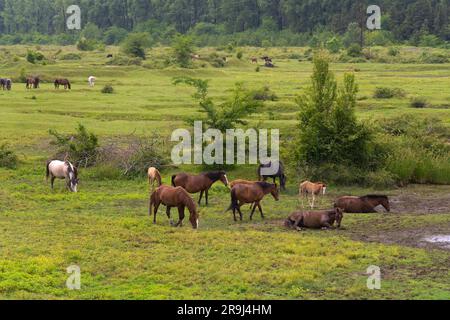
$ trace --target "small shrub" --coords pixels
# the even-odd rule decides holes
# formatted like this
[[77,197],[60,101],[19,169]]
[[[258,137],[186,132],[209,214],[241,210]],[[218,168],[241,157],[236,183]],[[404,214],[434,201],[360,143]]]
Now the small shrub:
[[347,54],[351,57],[360,57],[362,54],[362,49],[360,45],[355,43],[351,45],[350,45],[348,49],[347,50]]
[[243,57],[243,52],[241,51],[239,51],[236,56],[237,58],[237,59],[241,60]]
[[400,50],[396,47],[390,47],[388,50],[388,55],[391,56],[395,57],[399,55],[400,54]]
[[278,99],[277,95],[273,92],[272,92],[268,86],[266,86],[261,89],[253,91],[253,96],[255,100],[266,101],[274,101],[278,100]]
[[257,66],[255,70],[256,72],[260,72],[260,66]]
[[87,38],[82,37],[77,43],[76,45],[78,50],[83,51],[93,51],[95,48],[95,41],[86,39]]
[[423,52],[423,53],[420,58],[423,63],[436,64],[440,64],[447,63],[449,60],[446,56],[442,54],[438,54],[434,53]]
[[114,89],[111,84],[108,84],[104,86],[101,91],[104,94],[112,94],[114,93]]
[[397,88],[377,87],[375,91],[374,96],[374,98],[379,99],[390,99],[395,97],[397,98],[401,98],[406,96],[405,90],[398,88]]
[[15,169],[17,167],[18,159],[18,158],[15,153],[11,150],[9,148],[6,144],[2,144],[1,146],[0,144],[0,167],[5,168],[11,169]]
[[424,108],[428,106],[428,102],[426,98],[422,97],[413,97],[410,102],[410,106],[414,108]]
[[26,60],[30,63],[34,64],[41,61],[45,60],[45,56],[41,53],[37,51],[28,50],[28,51],[26,55]]
[[132,57],[121,55],[115,55],[114,58],[106,62],[106,65],[125,66],[131,66],[133,65],[140,66],[142,65],[143,59],[138,57]]
[[69,53],[64,55],[59,59],[64,60],[68,60],[66,61],[75,60],[82,60],[81,55],[80,55],[76,53]]

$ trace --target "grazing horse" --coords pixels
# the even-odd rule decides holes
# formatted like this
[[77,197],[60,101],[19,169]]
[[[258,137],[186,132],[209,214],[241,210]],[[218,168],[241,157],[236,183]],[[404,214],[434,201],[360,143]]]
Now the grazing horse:
[[220,180],[227,187],[229,183],[226,173],[223,171],[218,171],[214,172],[204,173],[196,176],[183,173],[172,176],[172,186],[177,187],[182,187],[188,192],[192,194],[200,193],[200,197],[198,202],[200,206],[202,198],[204,193],[206,200],[206,205],[208,205],[209,197],[209,191],[213,184]]
[[256,64],[258,63],[258,59],[256,57],[252,57],[254,58],[251,58],[251,63]]
[[285,222],[285,227],[293,228],[300,231],[304,228],[317,228],[328,229],[333,228],[335,221],[339,229],[343,218],[343,210],[339,208],[335,208],[334,210],[325,211],[299,212],[295,212],[291,214]]
[[38,77],[28,77],[26,80],[26,88],[29,89],[38,89],[40,85],[40,78]]
[[94,87],[95,85],[95,81],[97,80],[96,77],[92,76],[91,75],[88,79],[88,82],[90,87]]
[[12,87],[12,83],[11,79],[1,78],[0,81],[0,87],[2,90],[6,90],[10,91]]
[[77,168],[68,161],[63,161],[55,160],[53,161],[48,161],[46,167],[46,179],[51,178],[51,185],[52,191],[54,188],[54,183],[55,179],[65,179],[67,187],[71,192],[77,192],[77,188],[79,181]]
[[322,195],[320,194],[325,195],[327,187],[326,184],[320,182],[316,183],[313,183],[309,181],[304,181],[306,182],[301,183],[299,187],[299,197],[301,197],[303,202],[303,197],[307,198],[309,203],[308,195],[311,194],[312,196],[312,203],[310,202],[311,209],[314,209],[314,204],[317,196]]
[[273,164],[278,164],[278,171],[273,175],[264,175],[262,171],[263,171],[264,168],[270,168],[272,167],[272,162],[270,162],[266,164],[261,164],[258,169],[258,176],[260,181],[265,181],[269,178],[273,178],[273,183],[276,183],[276,178],[279,178],[280,182],[280,185],[282,190],[286,190],[286,184],[287,178],[284,172],[285,172],[284,165],[281,161],[277,161],[279,162],[274,162]]
[[54,83],[55,87],[55,89],[59,89],[60,86],[63,85],[65,90],[69,89],[70,91],[71,89],[71,85],[69,80],[67,79],[56,79]]
[[384,207],[387,212],[390,212],[390,205],[388,197],[384,195],[366,195],[368,196],[358,197],[346,196],[339,198],[335,201],[334,208],[341,208],[344,212],[349,213],[376,213],[375,208],[380,205]]
[[[167,208],[166,212],[172,226],[181,227],[185,216],[185,208],[187,207],[190,213],[190,221],[194,229],[197,229],[199,225],[199,216],[196,205],[194,201],[187,192],[187,191],[180,187],[161,186],[151,194],[149,206],[149,215],[152,216],[152,209],[154,205],[154,222],[156,225],[156,218],[158,210],[161,204],[165,205]],[[172,222],[170,210],[174,207],[178,208],[179,214],[179,221],[176,225]]]
[[162,184],[162,178],[160,173],[156,168],[152,167],[148,169],[148,178],[151,191],[153,191],[155,187],[155,182],[157,182],[159,188]]
[[236,211],[240,214],[240,219],[242,222],[243,216],[240,208],[245,204],[254,204],[250,217],[251,221],[257,206],[259,210],[263,220],[264,218],[263,210],[260,203],[266,195],[271,194],[276,201],[279,201],[279,193],[277,184],[272,184],[265,182],[257,182],[253,184],[239,184],[233,187],[231,191],[231,205],[226,211],[233,210],[234,221],[237,221],[236,216]]

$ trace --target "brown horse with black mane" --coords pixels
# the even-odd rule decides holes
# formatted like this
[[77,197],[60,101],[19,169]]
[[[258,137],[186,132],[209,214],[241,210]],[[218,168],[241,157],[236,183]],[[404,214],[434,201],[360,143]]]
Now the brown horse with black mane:
[[206,200],[206,205],[208,205],[209,197],[209,191],[213,184],[220,180],[225,186],[228,186],[228,179],[225,171],[221,171],[205,173],[196,176],[183,173],[172,176],[172,186],[177,187],[182,187],[188,192],[192,194],[200,193],[200,197],[198,203],[200,205],[204,193]]
[[279,201],[279,192],[277,184],[272,184],[265,182],[256,182],[252,184],[238,184],[233,187],[231,191],[231,205],[226,211],[233,210],[234,221],[237,221],[236,216],[236,211],[240,214],[240,219],[242,222],[243,215],[240,209],[244,204],[254,204],[250,217],[250,220],[252,220],[255,211],[258,206],[262,219],[264,219],[263,211],[260,203],[266,195],[271,194],[276,201]]
[[56,79],[54,83],[55,87],[55,89],[59,89],[60,86],[64,86],[64,89],[67,90],[67,89],[71,90],[71,85],[69,80],[67,79]]
[[388,197],[384,195],[369,195],[361,197],[346,196],[339,198],[335,202],[334,207],[343,209],[344,212],[351,213],[376,213],[375,208],[380,205],[384,207],[387,212],[390,212],[390,205]]
[[40,85],[40,79],[37,75],[36,77],[28,77],[26,80],[26,88],[29,89],[38,89]]
[[[172,226],[181,227],[185,216],[185,208],[187,207],[190,213],[190,217],[189,219],[194,229],[197,229],[199,224],[199,216],[196,205],[194,201],[190,196],[184,189],[180,187],[161,186],[151,194],[149,208],[149,215],[152,216],[152,209],[154,205],[154,222],[156,225],[156,218],[158,210],[161,204],[165,205],[167,208],[166,212]],[[174,207],[178,208],[179,216],[179,221],[176,225],[171,218],[171,208],[175,208]]]

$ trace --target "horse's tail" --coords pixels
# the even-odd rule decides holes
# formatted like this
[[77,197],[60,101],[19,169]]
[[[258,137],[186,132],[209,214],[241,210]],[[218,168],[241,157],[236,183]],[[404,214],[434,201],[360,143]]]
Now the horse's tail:
[[176,187],[175,180],[177,176],[178,175],[173,175],[171,179],[172,186],[175,187]]
[[232,189],[231,194],[231,202],[230,207],[224,212],[227,212],[231,210],[239,209],[238,198],[237,200],[236,190],[234,189]]
[[52,161],[47,161],[46,166],[46,178],[47,182],[50,175],[50,170],[49,166],[51,162]]

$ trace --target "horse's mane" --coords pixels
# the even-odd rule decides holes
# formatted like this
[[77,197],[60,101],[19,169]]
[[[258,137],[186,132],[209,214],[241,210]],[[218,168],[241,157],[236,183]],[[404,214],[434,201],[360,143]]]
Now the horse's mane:
[[180,188],[181,191],[184,196],[184,200],[185,204],[190,212],[191,216],[192,215],[194,214],[198,216],[197,208],[196,205],[195,201],[194,201],[186,190],[182,188]]
[[389,196],[383,195],[375,195],[371,194],[373,195],[367,195],[360,198],[363,199],[381,199],[379,198],[386,199],[387,201],[388,197]]
[[226,174],[224,171],[215,171],[217,172],[212,172],[204,173],[204,175],[208,177],[211,181],[215,182],[219,180],[222,176]]
[[265,191],[273,187],[274,187],[274,185],[270,183],[262,181],[256,182],[257,186],[258,185]]

